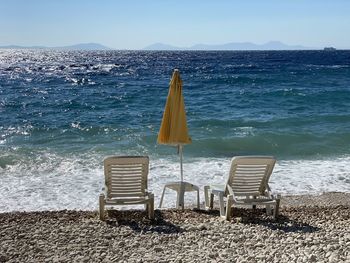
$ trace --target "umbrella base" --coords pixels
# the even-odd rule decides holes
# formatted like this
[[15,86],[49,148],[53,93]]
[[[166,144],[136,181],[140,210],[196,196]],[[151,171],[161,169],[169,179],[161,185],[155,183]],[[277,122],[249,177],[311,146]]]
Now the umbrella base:
[[163,201],[165,190],[168,188],[177,192],[177,198],[176,207],[177,209],[181,208],[183,211],[184,207],[184,196],[185,192],[197,191],[197,207],[199,210],[200,206],[199,187],[193,184],[187,182],[179,181],[177,182],[170,182],[165,184],[161,198],[159,206],[159,208],[161,208]]

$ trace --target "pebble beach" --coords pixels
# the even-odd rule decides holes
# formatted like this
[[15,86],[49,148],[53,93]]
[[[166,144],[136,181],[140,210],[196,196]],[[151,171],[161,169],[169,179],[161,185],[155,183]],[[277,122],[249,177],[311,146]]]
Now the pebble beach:
[[233,217],[231,221],[221,219],[217,208],[211,211],[187,209],[183,211],[173,209],[155,210],[155,221],[148,220],[145,212],[134,210],[111,211],[106,222],[99,221],[97,211],[75,211],[13,212],[0,214],[0,262],[350,262],[350,193],[326,193],[321,195],[303,195],[282,197],[279,217],[275,220],[264,213],[263,209],[254,210],[239,208],[233,209]]

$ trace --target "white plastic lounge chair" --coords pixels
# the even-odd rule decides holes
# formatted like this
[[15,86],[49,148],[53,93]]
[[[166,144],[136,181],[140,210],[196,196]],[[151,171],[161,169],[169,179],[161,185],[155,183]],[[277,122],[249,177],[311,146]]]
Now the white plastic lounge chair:
[[[268,156],[241,156],[232,158],[229,176],[226,185],[210,185],[204,187],[205,199],[206,208],[212,209],[214,196],[215,195],[219,197],[220,211],[220,216],[230,221],[231,216],[231,205],[247,205],[255,208],[256,205],[261,205],[266,206],[266,210],[267,214],[272,214],[271,207],[273,207],[273,214],[274,218],[278,215],[280,196],[276,196],[272,195],[268,182],[276,161],[274,157]],[[224,197],[226,197],[226,212],[224,206]]]
[[127,205],[144,204],[150,219],[154,219],[154,195],[147,191],[147,186],[149,167],[149,158],[146,156],[112,156],[114,157],[109,157],[104,160],[105,188],[106,186],[105,193],[101,193],[99,197],[99,213],[101,221],[105,219],[105,206],[122,205]]

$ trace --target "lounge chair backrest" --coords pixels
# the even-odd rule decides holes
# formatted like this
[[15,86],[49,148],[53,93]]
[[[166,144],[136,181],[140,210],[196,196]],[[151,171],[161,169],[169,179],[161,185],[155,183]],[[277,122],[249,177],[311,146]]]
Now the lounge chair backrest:
[[[231,165],[229,177],[227,183],[232,189],[235,195],[247,196],[264,195],[267,187],[269,179],[274,167],[276,160],[273,156],[241,156],[239,157],[234,157],[231,162]],[[227,187],[225,192],[228,193]]]
[[112,156],[114,157],[109,157],[104,160],[104,166],[105,182],[107,189],[107,198],[120,197],[139,197],[145,196],[145,192],[147,188],[148,173],[149,165],[149,158],[146,156]]

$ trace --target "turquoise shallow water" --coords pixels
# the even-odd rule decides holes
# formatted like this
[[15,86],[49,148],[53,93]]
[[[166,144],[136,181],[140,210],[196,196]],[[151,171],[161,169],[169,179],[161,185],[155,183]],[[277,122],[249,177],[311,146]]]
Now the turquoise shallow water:
[[[94,197],[102,186],[102,161],[105,156],[119,154],[138,154],[151,156],[152,188],[159,192],[163,183],[178,176],[178,159],[175,148],[155,144],[168,89],[169,81],[174,68],[179,68],[184,84],[184,92],[189,130],[193,143],[185,147],[185,176],[200,184],[208,181],[224,179],[231,156],[253,154],[274,155],[279,161],[275,185],[280,191],[292,193],[326,191],[329,184],[333,190],[349,191],[350,171],[347,166],[350,150],[350,51],[271,51],[211,52],[95,51],[87,52],[67,51],[0,50],[0,167],[1,195],[11,197],[5,203],[0,205],[0,210],[54,208],[69,206],[81,208],[69,193],[77,183],[82,184],[80,197],[87,200],[82,207],[95,207]],[[47,195],[54,192],[64,200],[61,204],[54,198]],[[15,184],[20,185],[16,190],[12,189]],[[24,193],[28,199],[21,198]]]

